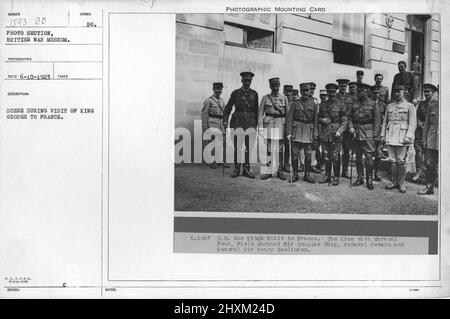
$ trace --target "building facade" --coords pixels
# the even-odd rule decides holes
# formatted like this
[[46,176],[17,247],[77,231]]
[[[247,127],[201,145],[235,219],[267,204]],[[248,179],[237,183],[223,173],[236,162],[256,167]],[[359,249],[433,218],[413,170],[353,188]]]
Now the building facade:
[[317,84],[316,94],[329,82],[333,82],[338,78],[356,79],[356,70],[364,70],[364,82],[372,84],[374,75],[380,73],[384,75],[384,85],[390,88],[394,75],[398,72],[397,62],[403,60],[407,62],[409,71],[415,70],[422,83],[429,82],[439,85],[440,55],[440,14],[430,15],[385,14],[176,14],[176,127],[183,127],[193,130],[193,120],[199,119],[203,100],[212,94],[212,83],[218,81],[224,82],[224,87],[222,96],[226,103],[232,91],[241,86],[239,73],[244,70],[255,73],[252,86],[261,96],[270,92],[268,78],[280,76],[281,84],[291,84],[298,89],[299,83],[312,81]]

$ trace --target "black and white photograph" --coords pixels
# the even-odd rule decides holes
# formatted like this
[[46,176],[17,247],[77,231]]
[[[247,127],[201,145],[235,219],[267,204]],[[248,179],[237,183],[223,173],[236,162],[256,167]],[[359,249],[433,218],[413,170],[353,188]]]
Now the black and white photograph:
[[448,160],[448,80],[450,3],[430,0],[399,1],[261,0],[185,0],[100,0],[86,1],[68,0],[0,1],[0,298],[181,298],[166,309],[172,318],[194,315],[209,318],[229,310],[235,315],[250,311],[247,301],[231,309],[223,303],[194,305],[194,299],[258,298],[257,311],[268,317],[282,310],[270,299],[295,298],[396,298],[441,297],[449,294],[449,247]]
[[175,135],[175,188],[174,201],[175,211],[288,213],[390,215],[438,215],[439,193],[439,126],[440,42],[440,14],[347,13],[339,14],[315,13],[230,13],[220,14],[176,14]]

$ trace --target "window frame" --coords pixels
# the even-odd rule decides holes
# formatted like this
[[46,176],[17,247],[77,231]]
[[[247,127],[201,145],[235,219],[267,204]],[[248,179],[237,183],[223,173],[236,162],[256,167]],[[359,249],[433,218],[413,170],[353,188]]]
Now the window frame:
[[[242,44],[234,42],[226,41],[225,39],[225,44],[227,45],[239,47],[265,52],[271,53],[275,53],[275,31],[267,29],[262,29],[254,27],[227,21],[225,21],[224,24],[227,25],[240,28],[243,30],[243,42]],[[249,30],[256,30],[271,33],[272,39],[272,44],[270,49],[258,48],[248,46],[248,35],[247,35]]]
[[[367,40],[367,15],[365,14],[361,14],[363,15],[362,24],[363,28],[362,29],[362,37],[363,35],[362,41],[348,41],[348,39],[342,39],[341,37],[337,36],[335,36],[332,32],[331,40],[332,38],[332,46],[331,51],[333,55],[333,63],[350,66],[363,68],[367,67],[365,65],[366,46],[368,45]],[[361,56],[359,65],[343,63],[339,62],[335,62],[335,51],[333,50],[334,46],[334,41],[338,41],[342,43],[347,43],[360,48],[361,52],[360,56]],[[333,23],[333,27],[334,29],[334,25]]]

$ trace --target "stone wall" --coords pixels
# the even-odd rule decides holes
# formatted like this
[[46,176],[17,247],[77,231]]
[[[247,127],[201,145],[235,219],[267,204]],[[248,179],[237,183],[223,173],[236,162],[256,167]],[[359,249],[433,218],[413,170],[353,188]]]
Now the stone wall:
[[[224,14],[177,14],[176,89],[176,127],[185,127],[192,130],[194,119],[199,119],[203,100],[212,94],[212,82],[217,81],[225,82],[222,97],[227,102],[232,90],[241,87],[239,72],[246,70],[256,73],[251,87],[259,93],[260,99],[270,91],[268,79],[275,76],[280,77],[282,85],[291,84],[298,88],[299,83],[313,81],[317,83],[317,89],[324,88],[326,83],[333,82],[338,78],[348,78],[354,81],[356,71],[362,69],[365,73],[365,82],[372,84],[374,73],[384,73],[384,84],[390,88],[394,75],[398,72],[397,61],[406,60],[405,55],[391,51],[393,41],[405,45],[405,23],[406,15],[397,14],[393,15],[394,20],[389,36],[385,24],[386,14],[369,15],[366,23],[364,68],[333,63],[332,42],[333,14],[281,14],[277,16],[276,48],[274,53],[226,45],[224,38]],[[425,81],[431,81],[437,84],[439,76],[439,15],[434,15],[427,23],[425,39]]]

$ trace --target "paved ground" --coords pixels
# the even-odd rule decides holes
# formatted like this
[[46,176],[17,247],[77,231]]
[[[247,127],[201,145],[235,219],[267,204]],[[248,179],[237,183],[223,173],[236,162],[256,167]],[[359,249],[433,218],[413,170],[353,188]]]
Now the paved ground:
[[[240,176],[234,179],[230,177],[233,168],[225,168],[225,176],[222,178],[222,168],[212,169],[205,165],[181,164],[183,165],[175,165],[175,211],[182,211],[267,212],[294,213],[335,213],[392,214],[435,215],[438,210],[438,195],[419,196],[415,193],[424,186],[411,183],[407,183],[407,193],[402,194],[395,190],[388,191],[382,188],[389,182],[387,173],[382,173],[383,182],[374,182],[375,189],[370,192],[365,185],[349,188],[349,180],[341,178],[341,185],[333,187],[326,184],[311,184],[301,181],[295,183],[291,187],[288,181],[282,181],[276,178],[265,180],[259,180],[259,173],[255,179],[251,179]],[[311,174],[318,181],[324,174]],[[258,167],[254,166],[251,170],[258,172]]]

